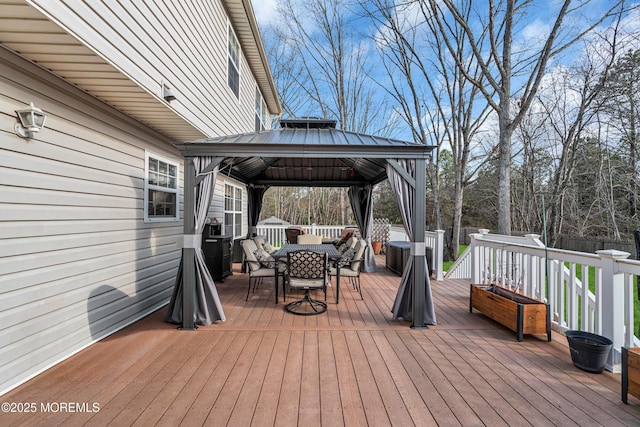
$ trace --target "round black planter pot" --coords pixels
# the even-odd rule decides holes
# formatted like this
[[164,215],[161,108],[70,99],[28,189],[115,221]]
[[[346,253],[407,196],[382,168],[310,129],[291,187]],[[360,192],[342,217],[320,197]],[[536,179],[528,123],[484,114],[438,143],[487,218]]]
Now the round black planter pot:
[[570,348],[570,352],[573,364],[577,367],[588,372],[599,373],[603,371],[613,344],[612,341],[605,337],[584,331],[569,330],[565,333]]

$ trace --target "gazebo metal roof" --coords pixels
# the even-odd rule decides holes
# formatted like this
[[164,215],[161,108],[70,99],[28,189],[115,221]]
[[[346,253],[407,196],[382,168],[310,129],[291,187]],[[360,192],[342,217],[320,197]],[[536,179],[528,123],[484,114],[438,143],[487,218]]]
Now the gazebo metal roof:
[[309,120],[295,120],[303,126],[290,127],[291,121],[284,122],[287,127],[274,130],[198,140],[193,142],[175,143],[185,157],[210,156],[223,158],[220,164],[220,171],[242,182],[272,186],[297,186],[342,187],[357,185],[377,184],[386,178],[386,166],[389,159],[428,159],[434,147],[432,146],[344,131],[329,127],[308,127]]

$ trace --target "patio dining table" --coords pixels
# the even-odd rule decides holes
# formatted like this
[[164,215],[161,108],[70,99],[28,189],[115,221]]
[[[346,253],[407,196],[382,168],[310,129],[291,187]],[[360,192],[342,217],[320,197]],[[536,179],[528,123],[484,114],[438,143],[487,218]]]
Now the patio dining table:
[[[301,250],[307,250],[329,254],[328,255],[329,260],[334,263],[336,270],[336,305],[339,301],[340,279],[340,266],[338,261],[342,259],[342,255],[333,244],[284,244],[278,251],[272,254],[273,258],[278,261],[286,262],[288,252],[291,252]],[[278,270],[276,267],[275,272],[275,297],[276,305],[278,302]]]

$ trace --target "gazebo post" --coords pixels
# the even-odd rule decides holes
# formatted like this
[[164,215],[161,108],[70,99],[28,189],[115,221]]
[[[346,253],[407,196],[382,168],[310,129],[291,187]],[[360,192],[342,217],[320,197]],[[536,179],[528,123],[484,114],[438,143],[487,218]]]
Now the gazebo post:
[[426,329],[424,314],[425,312],[425,282],[427,279],[425,273],[426,269],[425,262],[425,236],[426,204],[426,163],[424,159],[415,159],[415,165],[416,171],[414,192],[415,190],[413,217],[414,221],[413,228],[414,233],[411,254],[414,258],[413,285],[413,306],[412,311],[413,329]]
[[183,292],[182,305],[182,330],[195,330],[194,316],[195,298],[195,277],[196,273],[195,268],[195,249],[191,238],[195,233],[195,169],[193,157],[185,156],[184,161],[184,212],[183,225],[184,243],[182,251],[183,262],[182,279],[182,288]]

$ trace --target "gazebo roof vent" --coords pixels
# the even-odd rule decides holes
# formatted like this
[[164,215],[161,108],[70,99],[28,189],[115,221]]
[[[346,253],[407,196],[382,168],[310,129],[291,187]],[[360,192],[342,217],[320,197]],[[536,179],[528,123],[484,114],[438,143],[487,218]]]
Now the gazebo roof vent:
[[326,119],[310,116],[306,116],[298,118],[290,119],[286,119],[280,120],[281,127],[284,128],[313,129],[336,129],[337,120]]

